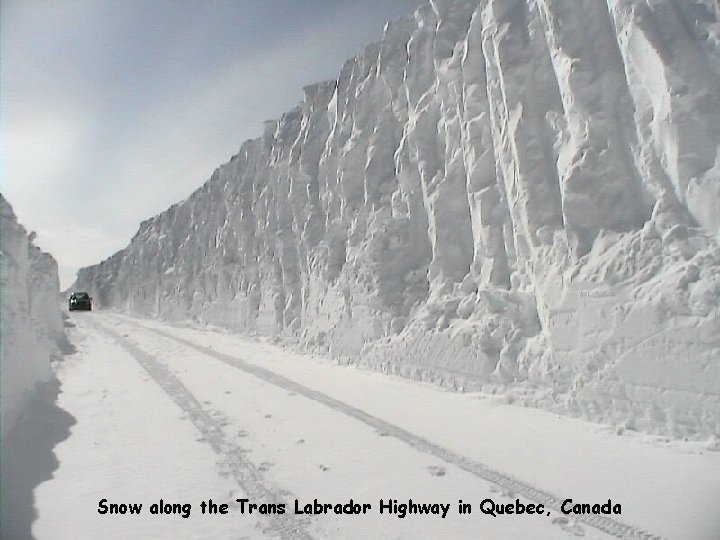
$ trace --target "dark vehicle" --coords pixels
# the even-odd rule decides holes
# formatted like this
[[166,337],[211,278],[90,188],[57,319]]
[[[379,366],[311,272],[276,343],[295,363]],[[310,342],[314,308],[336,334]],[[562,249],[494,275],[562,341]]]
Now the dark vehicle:
[[69,301],[69,311],[82,310],[92,310],[92,298],[85,292],[75,292],[70,295]]

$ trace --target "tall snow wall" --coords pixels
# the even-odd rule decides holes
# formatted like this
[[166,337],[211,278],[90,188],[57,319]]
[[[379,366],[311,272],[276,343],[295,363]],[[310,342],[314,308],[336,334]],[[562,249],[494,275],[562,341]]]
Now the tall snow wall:
[[261,138],[249,141],[192,196],[143,224],[129,246],[98,265],[80,270],[75,288],[92,291],[98,305],[171,320],[189,320],[275,337],[355,363],[456,388],[507,392],[519,400],[571,414],[679,436],[702,436],[720,432],[720,7],[712,0],[433,0],[410,17],[387,24],[382,39],[343,65],[337,80],[306,86],[304,102],[278,119],[266,122]]
[[50,358],[57,353],[59,344],[65,337],[59,302],[59,279],[55,260],[33,244],[33,239],[18,222],[9,203],[0,193],[0,362],[1,438],[6,442],[6,436],[21,416],[38,383],[54,381],[54,375],[50,366]]

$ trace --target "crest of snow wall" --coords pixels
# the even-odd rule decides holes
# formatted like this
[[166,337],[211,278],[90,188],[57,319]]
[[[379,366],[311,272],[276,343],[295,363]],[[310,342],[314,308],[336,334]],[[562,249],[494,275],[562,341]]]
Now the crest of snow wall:
[[458,387],[507,387],[527,401],[583,416],[679,434],[710,433],[720,427],[720,248],[720,9],[712,0],[678,3],[667,0],[483,0],[436,0],[417,10],[414,16],[387,24],[382,40],[345,63],[337,80],[305,87],[305,101],[276,121],[267,121],[261,138],[249,141],[192,196],[143,224],[129,246],[102,263],[80,271],[77,287],[92,290],[98,304],[174,320],[186,319],[279,337],[375,368]]
[[52,257],[35,246],[27,232],[18,222],[9,203],[0,194],[0,371],[2,375],[2,439],[10,431],[20,417],[37,383],[48,382],[55,378],[50,366],[50,359],[58,350],[58,340],[65,338],[59,303],[59,282],[56,262]]

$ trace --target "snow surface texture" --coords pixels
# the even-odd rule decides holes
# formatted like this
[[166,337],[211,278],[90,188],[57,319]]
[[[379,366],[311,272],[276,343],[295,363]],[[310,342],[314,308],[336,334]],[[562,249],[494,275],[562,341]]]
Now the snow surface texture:
[[[332,365],[312,356],[284,351],[263,341],[215,330],[190,328],[98,310],[74,314],[69,334],[78,351],[62,363],[58,372],[63,387],[57,404],[78,419],[70,438],[55,448],[59,465],[51,480],[35,489],[38,518],[32,526],[36,540],[219,539],[293,538],[344,539],[550,539],[717,540],[720,523],[717,503],[720,499],[720,445],[627,433],[618,438],[614,430],[543,411],[507,405],[501,397],[454,393],[377,373]],[[374,510],[364,516],[240,514],[236,498],[287,503],[289,513],[294,501],[346,502],[351,496],[355,502],[372,502]],[[434,502],[474,501],[473,515],[458,515],[454,504],[446,518],[412,515],[402,519],[378,514],[378,500],[391,497],[399,501]],[[544,503],[551,516],[490,518],[479,513],[476,505],[486,497],[501,502]],[[564,500],[606,502],[609,497],[622,504],[622,516],[563,516],[558,505]],[[144,502],[142,515],[98,515],[96,506],[102,497],[114,502]],[[176,515],[150,515],[147,506],[160,500],[193,504],[189,520]],[[202,516],[198,503],[211,497],[218,504],[231,503],[229,515]]]
[[59,304],[59,283],[56,261],[33,244],[34,233],[30,234],[18,223],[11,206],[0,193],[0,338],[0,360],[2,412],[1,435],[3,441],[22,415],[39,383],[53,382],[55,378],[50,366],[50,358],[59,352],[59,344],[63,342],[65,335]]
[[410,17],[387,24],[382,40],[345,63],[337,80],[305,87],[305,100],[278,120],[267,121],[262,137],[249,141],[192,196],[142,224],[130,245],[101,264],[80,270],[76,289],[90,290],[99,305],[172,320],[188,320],[267,335],[351,362],[455,388],[506,392],[510,399],[633,429],[702,438],[720,433],[720,8],[711,0],[471,0],[434,0]]

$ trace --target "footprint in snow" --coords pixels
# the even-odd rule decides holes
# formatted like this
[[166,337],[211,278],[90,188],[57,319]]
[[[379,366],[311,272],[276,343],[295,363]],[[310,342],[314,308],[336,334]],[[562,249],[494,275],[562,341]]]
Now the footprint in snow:
[[440,466],[431,466],[427,467],[427,469],[432,476],[435,476],[440,477],[444,476],[448,473],[447,472],[445,468]]
[[272,418],[272,415],[271,414],[267,414],[263,417],[267,419]]
[[501,497],[515,498],[515,493],[511,490],[494,484],[489,488],[492,493],[499,493]]
[[304,444],[305,442],[305,440],[303,439],[298,439],[296,442],[296,444]]
[[584,529],[576,523],[571,523],[567,517],[557,517],[552,520],[552,523],[559,526],[563,530],[575,536],[581,537],[585,535]]

